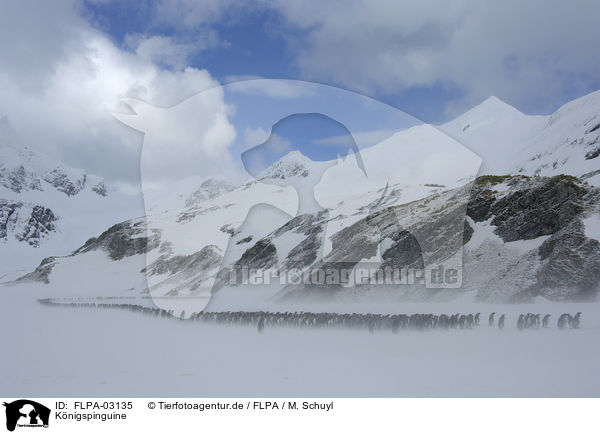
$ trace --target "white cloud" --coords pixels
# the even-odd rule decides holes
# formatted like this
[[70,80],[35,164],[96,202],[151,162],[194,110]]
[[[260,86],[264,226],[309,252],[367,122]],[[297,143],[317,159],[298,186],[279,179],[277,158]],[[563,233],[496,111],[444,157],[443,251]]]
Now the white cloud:
[[136,100],[125,100],[134,110],[136,114],[115,115],[124,123],[145,133],[141,159],[142,178],[143,184],[178,180],[193,176],[223,175],[228,170],[232,170],[232,162],[228,148],[236,138],[236,131],[228,119],[229,109],[223,102],[223,88],[213,87],[170,107],[162,108]]
[[283,153],[287,151],[291,151],[292,149],[291,143],[289,140],[274,133],[271,133],[269,137],[268,147],[270,152],[274,154],[278,154]]
[[[56,155],[58,159],[108,178],[135,181],[142,137],[114,120],[110,113],[119,107],[118,99],[128,95],[166,108],[202,90],[219,85],[206,70],[184,67],[192,53],[226,43],[210,27],[219,20],[236,21],[252,8],[275,8],[285,19],[287,25],[301,31],[283,32],[305,78],[369,93],[398,93],[416,86],[450,86],[465,96],[447,109],[453,114],[493,94],[526,111],[528,107],[551,107],[600,82],[600,56],[596,55],[600,31],[596,18],[600,13],[600,3],[593,0],[576,0],[568,3],[555,0],[484,2],[476,0],[427,0],[412,3],[371,0],[290,2],[279,0],[256,0],[248,4],[226,1],[161,0],[153,5],[147,30],[128,37],[124,49],[115,46],[106,35],[95,29],[80,15],[81,4],[76,0],[50,2],[3,2],[0,11],[0,50],[2,57],[0,71],[0,114],[6,113],[25,143]],[[199,162],[198,170],[219,170],[227,164],[228,108],[217,98],[213,101],[222,129],[211,135],[221,145],[209,146],[211,158]],[[243,86],[246,92],[282,98],[297,98],[300,87],[257,80],[250,86]],[[244,133],[248,140],[258,140],[258,131]],[[311,92],[309,84],[302,91]]]
[[254,129],[250,127],[247,127],[244,132],[244,143],[248,148],[256,146],[261,144],[267,140],[269,136],[269,132],[262,128],[258,127]]
[[208,29],[206,31],[192,37],[179,40],[178,38],[170,36],[156,35],[147,36],[139,34],[128,34],[125,39],[124,45],[132,51],[134,51],[139,58],[151,63],[170,68],[177,69],[181,69],[188,65],[188,60],[190,56],[205,50],[217,47],[221,44],[215,32]]
[[179,28],[192,29],[194,30],[201,26],[214,23],[224,16],[226,11],[230,14],[234,13],[236,9],[243,9],[243,3],[235,0],[159,0],[154,6],[154,10],[153,19],[157,25],[171,25],[176,24]]
[[144,37],[140,35],[127,35],[125,42],[126,46],[133,49],[139,58],[149,62],[156,63],[179,69],[185,66],[189,55],[196,50],[193,44],[180,43],[176,42],[173,38],[159,35],[156,36]]
[[579,89],[588,90],[600,81],[600,57],[595,55],[600,34],[597,18],[600,14],[600,3],[593,0],[578,0],[570,2],[547,0],[484,2],[477,0],[402,2],[376,0],[287,2],[282,0],[266,0],[267,4],[278,9],[292,25],[306,32],[292,43],[297,51],[297,60],[306,78],[342,85],[354,90],[369,92],[400,92],[414,86],[449,85],[466,93],[463,105],[479,101],[492,94],[522,107],[551,107]]
[[[198,92],[219,85],[207,71],[193,68],[177,69],[166,69],[156,62],[164,63],[168,42],[161,48],[139,45],[137,51],[133,53],[118,48],[102,33],[90,27],[78,14],[73,4],[68,1],[46,6],[38,4],[40,11],[34,13],[25,7],[3,7],[0,18],[0,41],[2,52],[7,53],[0,69],[0,113],[6,114],[24,143],[34,149],[38,148],[75,167],[79,167],[110,179],[134,183],[139,181],[139,159],[142,136],[118,122],[111,114],[120,107],[120,99],[125,96],[134,97],[164,107],[170,106]],[[227,120],[227,109],[221,97],[210,100],[213,106],[197,115],[218,114],[217,127],[206,136],[207,140],[214,139],[214,143],[205,145],[211,152],[209,156],[196,162],[197,174],[209,174],[228,165],[227,143],[219,138],[230,134],[231,127]]]
[[[576,95],[593,91],[600,81],[600,56],[595,55],[600,32],[596,17],[600,15],[600,3],[595,0],[577,0],[566,2],[560,0],[500,1],[460,0],[425,0],[417,2],[391,2],[387,0],[308,0],[301,2],[282,0],[257,0],[243,3],[230,0],[162,0],[153,8],[154,26],[163,26],[178,34],[195,33],[223,20],[231,23],[249,16],[252,20],[251,10],[273,9],[284,18],[284,23],[269,22],[257,30],[287,38],[302,78],[344,87],[370,95],[397,94],[412,88],[451,88],[456,96],[448,113],[456,114],[491,95],[495,95],[524,110],[548,110]],[[286,98],[285,89],[272,89],[274,93]]]

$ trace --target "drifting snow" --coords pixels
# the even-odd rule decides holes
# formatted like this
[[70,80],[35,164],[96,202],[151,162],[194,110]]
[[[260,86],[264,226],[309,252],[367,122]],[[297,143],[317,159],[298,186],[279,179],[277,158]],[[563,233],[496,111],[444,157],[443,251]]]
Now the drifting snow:
[[[8,396],[208,396],[313,396],[358,397],[514,396],[598,396],[600,380],[595,371],[600,361],[600,347],[589,344],[599,339],[600,317],[597,304],[539,305],[473,305],[463,301],[458,304],[413,304],[299,305],[296,310],[399,313],[432,312],[482,312],[482,325],[472,330],[391,333],[354,330],[310,330],[267,327],[262,334],[249,327],[207,325],[107,309],[44,307],[33,300],[48,295],[44,287],[31,287],[3,288],[3,301],[0,305],[0,328],[15,331],[4,335],[4,344],[11,356],[4,358],[0,378],[0,389]],[[524,312],[552,313],[552,328],[517,332],[515,317]],[[555,327],[558,314],[565,312],[583,311],[582,329],[560,331]],[[505,331],[487,325],[487,316],[492,310],[507,315]]]

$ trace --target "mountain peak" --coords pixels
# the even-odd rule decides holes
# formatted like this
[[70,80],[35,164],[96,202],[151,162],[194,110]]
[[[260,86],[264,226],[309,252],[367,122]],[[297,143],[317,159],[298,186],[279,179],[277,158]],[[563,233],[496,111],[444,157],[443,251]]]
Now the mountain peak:
[[292,177],[302,177],[306,178],[310,174],[309,167],[312,161],[305,156],[298,150],[293,150],[288,153],[265,169],[260,175],[258,179],[270,178],[283,180]]
[[490,96],[481,103],[449,122],[441,126],[444,131],[456,137],[456,133],[464,133],[471,130],[477,129],[492,122],[497,123],[519,121],[528,117],[517,109],[494,96]]
[[281,158],[278,162],[298,161],[307,162],[305,161],[310,161],[301,151],[297,150],[292,150]]
[[495,96],[490,96],[481,103],[465,113],[463,116],[468,115],[480,117],[494,117],[510,115],[524,115],[519,110]]
[[509,105],[497,97],[493,95],[491,95],[482,103],[480,104],[502,104]]

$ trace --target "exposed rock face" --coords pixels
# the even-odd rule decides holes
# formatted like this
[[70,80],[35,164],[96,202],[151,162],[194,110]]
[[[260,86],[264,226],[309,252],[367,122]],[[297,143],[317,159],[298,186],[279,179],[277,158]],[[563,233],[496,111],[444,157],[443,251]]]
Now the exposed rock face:
[[161,255],[146,268],[142,272],[146,273],[150,290],[161,292],[166,296],[189,295],[193,294],[202,287],[206,289],[208,280],[217,272],[222,260],[222,251],[216,246],[210,245],[204,247],[199,251],[189,255],[178,255],[170,257],[166,254]]
[[467,221],[464,222],[463,237],[463,244],[465,244],[469,242],[474,232],[473,228],[471,226]]
[[167,274],[172,275],[186,270],[203,271],[214,269],[220,265],[221,256],[218,252],[218,247],[210,245],[205,247],[201,250],[190,255],[177,255],[169,258],[167,255],[162,255],[144,270],[149,275],[162,275]]
[[71,180],[65,172],[58,168],[48,173],[44,176],[44,180],[53,186],[58,190],[64,193],[69,196],[73,196],[80,192],[85,186],[87,181],[87,177],[84,173],[81,178],[75,180]]
[[[69,196],[74,196],[84,189],[88,183],[87,174],[80,174],[78,178],[74,178],[74,175],[70,175],[60,168],[56,168],[44,174],[39,175],[26,169],[24,165],[19,165],[12,168],[2,167],[0,162],[0,185],[16,193],[21,193],[29,191],[43,191],[47,188],[49,184],[57,190]],[[107,195],[107,190],[103,181],[100,181],[90,188],[97,194],[103,197]]]
[[[207,208],[195,207],[189,209],[180,213],[177,220],[177,223],[185,223],[190,221],[197,217],[211,212],[220,208],[219,206],[212,206]],[[228,205],[225,205],[225,209]]]
[[[467,205],[460,200],[461,195],[456,192],[448,192],[408,204],[393,206],[374,212],[331,236],[332,250],[319,261],[317,253],[322,243],[322,232],[328,220],[327,212],[320,217],[308,215],[296,217],[246,250],[238,262],[253,268],[267,268],[276,266],[281,270],[295,268],[312,270],[320,268],[350,268],[381,253],[381,262],[376,267],[423,269],[425,260],[439,260],[452,253],[450,246],[467,243],[474,235],[475,229],[466,220],[454,234],[463,211],[475,222],[488,222],[501,241],[492,241],[473,254],[467,253],[463,274],[466,278],[465,290],[476,290],[478,300],[492,302],[523,302],[539,295],[551,300],[573,300],[590,299],[596,296],[600,283],[600,246],[598,241],[585,236],[581,218],[600,202],[600,191],[572,177],[532,178],[521,176],[485,177],[476,180]],[[401,288],[407,296],[417,299],[453,297],[460,295],[461,291],[436,291],[423,288],[417,291]],[[291,232],[304,235],[302,240],[290,250],[286,258],[278,257],[277,240]],[[539,240],[528,250],[518,253],[505,242]],[[288,287],[286,297],[298,297],[304,290],[314,295],[315,289],[298,285]],[[487,258],[492,270],[478,268],[479,257]]]
[[25,281],[35,281],[42,282],[48,284],[49,282],[49,277],[52,270],[56,264],[56,257],[52,256],[44,259],[41,262],[35,270],[17,279],[16,282]]
[[594,159],[600,156],[600,147],[598,147],[594,149],[590,151],[588,151],[585,155],[585,159],[588,160]]
[[84,253],[90,251],[101,249],[107,251],[111,259],[115,260],[119,260],[129,256],[144,253],[159,246],[160,242],[160,233],[153,233],[149,236],[146,235],[146,231],[143,221],[134,222],[127,221],[112,226],[98,237],[89,239],[85,244],[74,252],[74,254]]
[[108,195],[107,190],[105,185],[104,182],[98,182],[97,184],[92,187],[92,191],[93,191],[100,196],[105,197]]
[[[101,196],[107,196],[107,189],[102,180],[94,175],[87,175],[83,170],[71,168],[56,161],[50,157],[34,151],[19,143],[6,118],[1,118],[0,123],[0,240],[6,240],[8,249],[21,244],[35,248],[44,243],[44,239],[61,239],[62,235],[80,230],[78,224],[68,227],[66,220],[61,218],[78,211],[77,204],[81,203],[81,207],[88,207],[88,203],[80,201],[79,197],[74,197],[85,189],[92,191]],[[30,265],[27,253],[21,250],[10,261],[6,261],[3,266],[12,268],[14,262],[21,260]],[[88,218],[82,216],[80,221],[85,229]],[[64,194],[74,199],[65,202],[60,196]],[[65,240],[73,240],[77,237],[65,236]],[[100,209],[103,204],[94,204]],[[74,247],[71,243],[68,248]]]
[[[491,243],[484,248],[485,254],[480,251],[472,252],[465,252],[465,268],[463,272],[463,282],[466,282],[467,289],[476,291],[475,301],[493,303],[531,302],[536,294],[535,290],[537,286],[536,271],[541,263],[536,249],[516,256],[508,249],[501,245]],[[491,264],[492,267],[480,267],[480,262]]]
[[[580,181],[573,177],[561,176],[556,176],[542,181],[530,180],[524,177],[510,178],[508,184],[517,187],[514,191],[501,197],[497,196],[492,190],[493,186],[491,182],[480,183],[474,191],[474,196],[469,206],[468,215],[475,221],[484,221],[493,216],[492,224],[496,227],[495,232],[506,242],[536,238],[540,236],[553,234],[573,220],[583,209],[583,197],[586,191],[581,185]],[[521,184],[526,188],[517,188]]]
[[566,300],[590,300],[595,298],[600,282],[600,242],[585,236],[583,224],[577,220],[563,228],[541,245],[539,249],[539,256],[542,261],[542,265],[537,272],[537,292],[549,299],[557,301]]
[[[306,214],[295,217],[245,250],[235,265],[245,265],[251,268],[275,268],[282,272],[293,270],[301,270],[307,274],[329,272],[326,270],[350,270],[360,262],[367,268],[384,269],[390,266],[396,269],[424,269],[425,260],[445,260],[454,255],[463,243],[464,216],[467,204],[469,185],[461,189],[438,193],[425,200],[377,210],[373,205],[358,211],[367,216],[331,235],[331,249],[323,256],[325,230],[331,218],[328,210],[313,214]],[[281,294],[284,299],[300,298],[308,294],[333,295],[338,291],[349,291],[342,287],[344,281],[322,285],[287,285]],[[280,245],[285,246],[282,252],[276,248]],[[384,198],[373,203],[386,203]],[[444,239],[448,245],[441,245]]]
[[0,199],[0,239],[6,239],[10,230],[14,228],[17,222],[18,213],[18,209],[22,207],[23,204],[19,202],[13,202],[2,199]]
[[308,166],[308,162],[311,162],[305,156],[298,151],[293,151],[280,160],[271,165],[258,176],[259,179],[269,178],[277,180],[283,180],[291,178],[305,178],[309,176],[310,172]]
[[208,179],[201,184],[199,188],[192,193],[185,203],[186,208],[196,206],[205,201],[222,195],[235,189],[235,186],[225,181],[212,179]]
[[16,202],[0,199],[0,239],[7,239],[12,232],[18,241],[23,241],[34,247],[38,247],[41,240],[52,232],[56,231],[55,223],[58,219],[54,214],[51,209],[37,205],[26,205],[20,202]]
[[[243,282],[241,266],[252,270],[261,269],[277,269],[281,271],[302,270],[314,263],[322,256],[323,242],[323,231],[328,219],[328,211],[322,211],[314,214],[302,214],[291,219],[273,232],[253,243],[253,236],[245,237],[236,242],[237,246],[249,244],[249,246],[233,264],[237,270],[237,282]],[[213,291],[217,291],[229,284],[232,270],[224,266],[217,275]],[[283,251],[277,251],[276,243],[286,239],[298,240],[297,244]],[[282,243],[287,245],[287,240]],[[232,232],[232,237],[236,233]]]
[[271,178],[276,179],[286,179],[292,177],[307,177],[309,174],[308,170],[300,164],[295,164],[289,167],[280,167],[276,170],[269,174]]
[[42,190],[40,179],[25,169],[23,165],[21,165],[8,171],[6,168],[0,168],[0,184],[16,193],[21,193],[22,191],[35,190]]
[[402,268],[423,269],[424,267],[422,251],[420,245],[414,236],[409,231],[399,231],[393,235],[393,245],[381,255],[384,261],[380,268],[383,268],[389,266],[396,268]]
[[[544,236],[548,237],[538,249],[531,250],[504,263],[505,248],[501,246],[494,248],[490,246],[484,255],[498,255],[497,268],[478,290],[477,299],[483,301],[517,302],[528,301],[539,295],[551,300],[589,300],[596,297],[600,283],[600,261],[598,241],[585,236],[582,218],[594,210],[600,201],[600,191],[571,176],[560,175],[550,178],[506,177],[483,177],[478,179],[468,209],[468,215],[476,222],[490,221],[495,233],[506,242],[537,239]],[[466,273],[478,271],[467,268]]]
[[385,267],[422,269],[425,264],[446,259],[454,254],[463,245],[464,216],[468,198],[465,194],[469,187],[461,189],[433,195],[420,201],[389,207],[373,213],[337,233],[332,236],[332,249],[323,262],[344,264],[344,267],[355,264],[359,261],[373,257],[380,251],[383,261],[379,268]]
[[[146,236],[146,230],[143,221],[126,221],[113,226],[96,238],[91,238],[82,246],[67,257],[101,249],[106,251],[111,259],[116,261],[131,256],[148,252],[151,249],[157,248],[160,244],[160,233],[153,233],[150,237]],[[45,283],[49,283],[50,275],[59,258],[64,258],[64,256],[60,257],[51,256],[43,259],[37,268],[32,272],[20,277],[17,281],[29,280],[40,281]],[[41,216],[45,215],[44,210],[38,210],[37,215]],[[192,261],[187,264],[193,267],[196,262]]]
[[55,227],[54,223],[57,219],[51,210],[42,206],[34,206],[30,216],[22,232],[15,237],[20,241],[24,241],[33,246],[39,246],[40,239],[51,232],[55,231]]
[[291,249],[288,253],[282,265],[282,269],[303,269],[316,261],[322,255],[323,235],[323,231],[327,220],[328,214],[325,210],[316,214],[306,214],[295,217],[286,224],[274,232],[274,237],[280,237],[287,233],[300,234],[304,236],[304,240]]
[[[379,208],[373,206],[357,211],[364,216],[330,236],[331,249],[323,254],[327,224],[336,220],[328,211],[282,219],[280,227],[259,238],[242,231],[234,244],[236,257],[229,263],[253,269],[303,270],[307,272],[330,268],[352,268],[360,262],[378,269],[423,269],[425,265],[448,259],[462,244],[469,243],[464,251],[463,290],[438,290],[424,287],[378,288],[363,285],[355,288],[291,285],[282,289],[283,298],[305,297],[308,293],[332,296],[359,294],[366,295],[376,291],[390,290],[398,299],[423,300],[446,300],[464,294],[464,290],[473,290],[477,300],[488,302],[528,302],[538,295],[550,300],[588,300],[596,298],[600,283],[600,242],[587,236],[583,220],[600,210],[600,190],[572,177],[532,178],[521,176],[486,176],[477,179],[473,185],[434,193],[418,201]],[[158,258],[143,270],[156,288],[166,288],[167,295],[184,295],[201,288],[210,287],[210,279],[215,278],[215,289],[224,289],[230,271],[226,268],[220,269],[224,254],[217,246],[205,246],[191,255],[174,255],[168,242],[162,242],[159,231],[147,233],[143,221],[128,221],[113,226],[98,237],[88,240],[74,255],[103,248],[114,261],[160,247]],[[36,230],[41,236],[53,221],[51,211],[39,207],[32,214],[28,239],[35,240]],[[4,200],[0,205],[0,236],[7,233],[22,205]],[[56,260],[48,257],[26,278],[47,281]],[[236,237],[239,229],[224,223],[220,231]],[[481,245],[471,245],[470,240],[480,238],[484,235]],[[203,212],[198,208],[191,208],[195,212]]]
[[277,250],[275,246],[269,238],[263,238],[246,251],[236,263],[239,266],[246,266],[253,269],[267,269],[277,264]]

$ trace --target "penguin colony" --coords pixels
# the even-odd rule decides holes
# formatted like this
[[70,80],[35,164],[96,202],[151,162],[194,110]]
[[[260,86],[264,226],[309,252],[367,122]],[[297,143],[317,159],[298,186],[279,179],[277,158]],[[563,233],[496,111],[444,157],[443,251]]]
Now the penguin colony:
[[[453,329],[472,329],[480,325],[481,313],[459,314],[382,314],[287,312],[274,312],[258,311],[254,312],[234,311],[225,312],[195,312],[186,317],[185,312],[180,313],[179,319],[191,322],[213,323],[221,325],[241,325],[254,327],[260,332],[269,327],[316,328],[335,328],[366,329],[371,333],[382,330],[390,330],[394,333],[404,330],[413,330],[420,331],[436,329],[448,330]],[[173,311],[127,303],[65,302],[52,299],[39,299],[39,303],[48,306],[83,307],[106,309],[121,309],[166,318],[176,318]],[[527,313],[519,315],[517,322],[517,330],[549,328],[551,315]],[[560,316],[557,323],[559,329],[576,329],[580,327],[582,313],[578,312],[574,315],[565,313]],[[505,315],[501,314],[495,322],[496,313],[492,312],[488,318],[488,327],[496,326],[500,331],[505,328]]]

